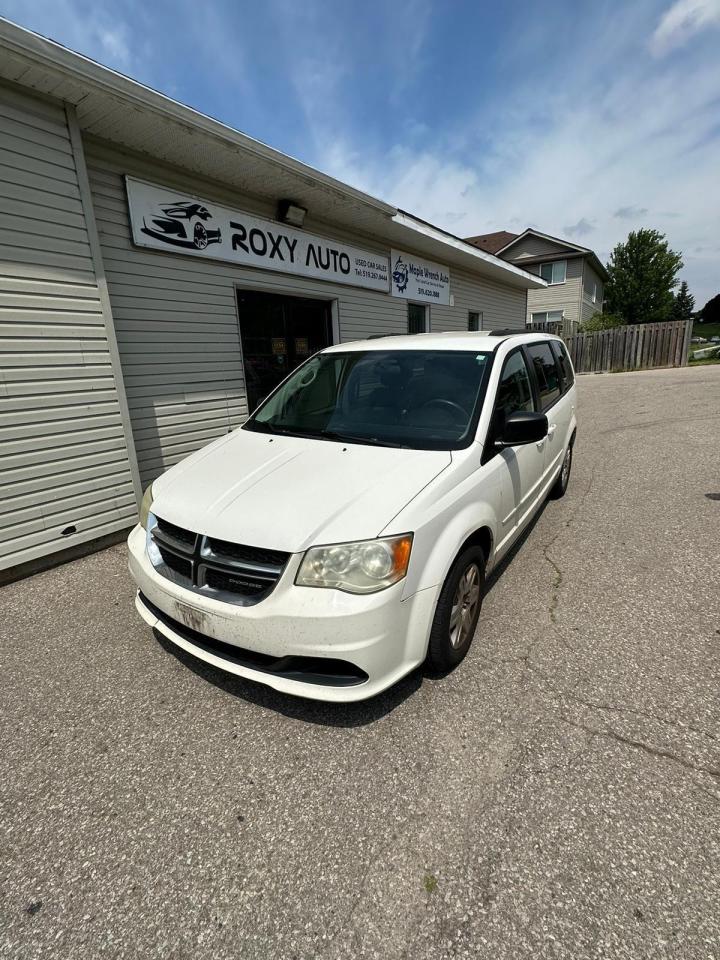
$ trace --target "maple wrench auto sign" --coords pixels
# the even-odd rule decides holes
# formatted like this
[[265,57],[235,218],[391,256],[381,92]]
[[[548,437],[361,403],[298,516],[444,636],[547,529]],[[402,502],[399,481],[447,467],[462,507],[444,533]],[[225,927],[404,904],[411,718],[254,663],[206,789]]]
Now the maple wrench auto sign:
[[392,275],[391,292],[393,296],[412,300],[425,301],[446,305],[450,305],[450,276],[448,267],[422,259],[403,251],[391,250]]
[[385,256],[362,250],[341,242],[315,236],[275,221],[267,220],[168,188],[125,177],[133,241],[135,245],[202,258],[218,259],[254,267],[389,292],[389,259]]

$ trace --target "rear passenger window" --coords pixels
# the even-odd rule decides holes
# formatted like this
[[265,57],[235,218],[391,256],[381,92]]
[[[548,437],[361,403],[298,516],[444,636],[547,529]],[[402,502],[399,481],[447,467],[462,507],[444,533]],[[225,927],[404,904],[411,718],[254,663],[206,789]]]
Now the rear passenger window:
[[537,382],[541,409],[544,413],[560,396],[561,390],[558,369],[550,343],[541,343],[531,344],[527,348],[533,364]]
[[570,388],[574,382],[574,375],[567,351],[565,345],[560,341],[551,341],[551,345],[560,369],[561,384],[563,392]]

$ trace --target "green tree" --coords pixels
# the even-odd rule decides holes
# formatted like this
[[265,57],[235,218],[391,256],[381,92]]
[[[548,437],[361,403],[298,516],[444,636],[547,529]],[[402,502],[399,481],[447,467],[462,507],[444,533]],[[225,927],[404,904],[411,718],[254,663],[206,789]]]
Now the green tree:
[[654,229],[642,229],[629,233],[627,240],[614,248],[607,266],[609,279],[605,287],[607,311],[618,315],[628,324],[665,321],[670,318],[674,302],[673,288],[677,285],[677,275],[683,264],[681,254],[670,249],[664,235]]
[[694,298],[689,292],[687,281],[682,281],[679,289],[674,299],[671,316],[673,320],[688,320],[692,318],[695,306]]
[[717,294],[707,302],[700,312],[700,318],[702,323],[720,323],[720,294]]

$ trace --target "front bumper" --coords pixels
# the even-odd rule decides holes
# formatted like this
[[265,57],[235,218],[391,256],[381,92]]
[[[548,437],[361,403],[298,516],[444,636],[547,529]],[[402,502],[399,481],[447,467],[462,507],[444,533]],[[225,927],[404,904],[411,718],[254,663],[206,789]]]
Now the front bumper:
[[[143,619],[166,638],[193,655],[221,669],[268,685],[279,691],[325,701],[347,702],[366,699],[386,689],[424,660],[437,591],[428,589],[402,601],[403,582],[373,595],[352,595],[335,590],[294,586],[294,580],[302,555],[293,555],[272,593],[254,606],[240,607],[197,594],[162,577],[151,564],[145,548],[145,531],[139,525],[129,534],[129,569],[140,590],[135,604]],[[286,658],[297,658],[298,662],[341,661],[356,668],[357,678],[353,682],[338,684],[328,663],[328,681],[323,683],[322,670],[308,669],[313,681],[278,675],[264,666],[251,666],[253,659],[263,664],[263,658],[286,662]],[[238,648],[238,656],[233,655],[232,647]]]

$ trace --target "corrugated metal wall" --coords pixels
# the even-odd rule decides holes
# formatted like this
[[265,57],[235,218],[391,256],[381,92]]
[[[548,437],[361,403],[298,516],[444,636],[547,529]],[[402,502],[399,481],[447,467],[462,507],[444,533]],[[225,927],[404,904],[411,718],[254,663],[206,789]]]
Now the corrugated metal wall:
[[[406,333],[407,303],[383,293],[237,266],[228,263],[136,248],[132,246],[123,174],[139,177],[272,219],[275,207],[203,182],[134,155],[124,155],[113,146],[86,139],[85,152],[140,469],[143,485],[197,448],[244,421],[246,409],[235,284],[259,290],[336,300],[341,340],[353,340],[377,333]],[[467,329],[468,310],[483,311],[485,327],[524,327],[526,291],[482,281],[454,269],[450,274],[455,307],[432,307],[431,318],[433,330]],[[350,242],[369,250],[387,254],[388,248],[369,239],[343,233],[307,218],[308,231]]]
[[[0,201],[2,229],[0,240],[0,570],[131,525],[136,515],[136,505],[106,333],[65,114],[61,107],[0,85]],[[67,527],[75,527],[76,533],[61,535]]]

